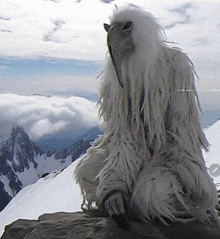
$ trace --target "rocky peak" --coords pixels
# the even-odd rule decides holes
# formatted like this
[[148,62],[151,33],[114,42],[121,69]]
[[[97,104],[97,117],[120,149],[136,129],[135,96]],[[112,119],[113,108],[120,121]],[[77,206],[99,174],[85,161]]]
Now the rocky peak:
[[64,148],[53,152],[48,152],[44,154],[42,150],[30,139],[28,135],[23,128],[17,125],[9,129],[12,132],[7,134],[7,138],[4,137],[4,141],[1,141],[0,150],[0,211],[4,209],[4,208],[15,195],[24,187],[35,182],[43,175],[53,172],[54,170],[58,170],[63,169],[68,166],[87,150],[90,146],[91,141],[92,141],[98,136],[92,131],[93,135],[88,138],[79,140],[74,143],[71,147]]
[[[16,195],[26,183],[25,183],[20,180],[18,175],[27,171],[30,167],[36,169],[38,164],[35,161],[35,156],[41,153],[41,150],[32,142],[27,134],[22,127],[18,126],[14,126],[11,130],[11,134],[10,134],[9,138],[2,142],[0,150],[0,195],[2,195],[0,198],[0,211],[5,207],[12,197]],[[35,177],[37,178],[37,173]],[[23,178],[27,178],[28,174],[27,176]]]
[[23,172],[25,168],[28,169],[30,165],[28,164],[33,163],[33,164],[36,169],[37,165],[34,159],[35,155],[41,153],[40,149],[38,149],[36,145],[31,141],[28,135],[21,126],[14,126],[11,131],[11,137],[5,142],[0,150],[1,159],[9,163],[12,167],[15,172]]

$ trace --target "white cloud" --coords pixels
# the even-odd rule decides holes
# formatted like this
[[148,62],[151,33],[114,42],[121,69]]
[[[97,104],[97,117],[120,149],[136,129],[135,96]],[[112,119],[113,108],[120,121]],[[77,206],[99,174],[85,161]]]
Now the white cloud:
[[[98,0],[59,0],[55,1],[43,0],[8,0],[0,2],[0,57],[9,56],[29,58],[46,57],[51,57],[90,60],[103,61],[106,55],[107,50],[106,43],[106,33],[103,29],[103,23],[109,21],[108,17],[112,12],[116,5],[120,5],[128,1],[125,0],[115,0],[108,4]],[[195,66],[196,71],[200,78],[197,84],[198,91],[208,91],[216,89],[220,89],[219,70],[220,60],[220,5],[219,1],[211,0],[195,0],[189,3],[184,0],[171,1],[163,0],[142,0],[132,1],[131,2],[138,5],[151,12],[165,29],[168,41],[175,42],[174,46],[179,47],[188,54]],[[45,92],[58,91],[61,87],[64,92],[70,88],[81,91],[97,92],[97,81],[94,79],[78,79],[76,77],[63,80],[61,86],[59,82],[62,76],[52,76],[40,78],[28,85],[26,90],[22,83],[27,82],[27,77],[22,81],[13,81],[13,84],[7,80],[1,79],[1,88],[2,92],[18,92],[23,94],[32,93],[37,93],[36,89],[41,89],[41,93]],[[4,69],[0,68],[0,79],[3,78]]]
[[[102,26],[104,22],[108,22],[108,18],[115,6],[127,2],[124,0],[115,0],[108,4],[98,0],[83,0],[79,2],[71,0],[59,0],[55,1],[43,0],[9,0],[0,2],[0,56],[5,56],[24,57],[28,58],[35,57],[52,57],[103,61],[107,52],[106,43],[106,34]],[[215,63],[220,64],[219,56],[220,42],[220,3],[217,1],[205,1],[195,0],[190,3],[186,3],[185,0],[170,1],[164,0],[152,0],[148,1],[142,0],[133,1],[133,2],[151,12],[158,18],[163,27],[174,26],[165,29],[168,40],[176,42],[178,47],[182,48],[190,57],[193,61],[201,78],[203,73],[202,69],[206,67],[207,71],[212,71],[214,75],[214,81],[218,82],[218,67],[212,68],[207,67],[206,60],[208,60],[212,66]],[[209,81],[207,78],[203,80]]]
[[45,135],[49,135],[56,134],[63,131],[76,130],[95,127],[101,125],[98,116],[98,109],[95,103],[88,100],[84,98],[78,97],[72,97],[68,98],[56,97],[32,96],[24,96],[12,94],[0,94],[0,116],[1,114],[0,124],[1,126],[1,121],[7,122],[11,124],[15,123],[22,126],[29,134],[32,139],[36,140]]
[[[1,23],[0,32],[1,37],[0,42],[1,46],[0,55],[10,56],[33,57],[44,56],[93,60],[104,60],[106,49],[106,34],[102,26],[103,22],[108,22],[108,18],[115,6],[127,2],[123,0],[118,0],[112,1],[109,5],[98,0],[84,0],[80,1],[62,0],[58,1],[32,0],[22,0],[18,1],[14,0],[7,0],[0,3],[0,18]],[[187,6],[184,0],[170,1],[153,0],[149,1],[138,0],[132,2],[151,12],[159,19],[161,24],[165,27],[180,22],[184,22],[186,18],[190,18],[190,25],[195,26],[192,32],[187,30],[188,26],[179,24],[169,30],[168,38],[173,37],[168,40],[174,41],[178,40],[181,46],[185,48],[194,39],[199,35],[203,38],[207,36],[213,37],[213,34],[218,37],[218,32],[212,30],[219,25],[219,12],[220,4],[214,1],[194,1]],[[214,40],[217,44],[218,39]]]
[[1,46],[0,55],[23,57],[37,57],[41,56],[48,57],[55,57],[94,60],[103,59],[103,51],[105,51],[105,34],[102,27],[102,23],[107,17],[111,11],[108,5],[97,0],[83,1],[80,2],[64,0],[56,2],[40,0],[22,0],[20,1],[9,0],[0,3],[1,8],[0,12],[1,24],[0,30],[1,40],[0,39]]

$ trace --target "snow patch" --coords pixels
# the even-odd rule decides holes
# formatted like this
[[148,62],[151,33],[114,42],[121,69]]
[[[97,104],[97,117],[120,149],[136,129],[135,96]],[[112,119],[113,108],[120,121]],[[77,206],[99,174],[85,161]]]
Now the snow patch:
[[41,215],[45,213],[62,212],[72,212],[81,210],[82,197],[80,195],[80,190],[73,177],[73,172],[78,160],[77,160],[64,170],[56,171],[48,175],[47,177],[39,179],[37,182],[24,188],[17,194],[0,214],[0,237],[3,232],[5,226],[18,219],[37,219]]
[[24,168],[24,171],[19,173],[18,171],[16,174],[21,182],[22,182],[23,187],[27,187],[26,186],[34,183],[39,179],[36,169],[35,170],[34,165],[32,162],[30,163],[29,164],[30,167],[27,169],[28,168]]
[[46,155],[44,154],[39,157],[36,158],[35,161],[38,165],[37,170],[39,178],[42,174],[44,174],[53,171],[66,168],[66,167],[70,165],[72,161],[72,159],[71,155],[67,156],[67,158],[62,163],[63,158],[61,159],[56,159],[54,158],[55,154],[54,154],[50,157],[46,157]]
[[9,181],[7,177],[3,175],[0,176],[0,180],[4,185],[4,189],[8,194],[10,196],[13,198],[13,196],[14,196],[12,191],[8,184]]
[[209,142],[210,146],[210,148],[208,152],[203,152],[204,159],[207,167],[210,174],[213,178],[214,182],[216,185],[217,189],[220,189],[220,121],[217,121],[217,122],[206,130],[205,129],[205,134]]

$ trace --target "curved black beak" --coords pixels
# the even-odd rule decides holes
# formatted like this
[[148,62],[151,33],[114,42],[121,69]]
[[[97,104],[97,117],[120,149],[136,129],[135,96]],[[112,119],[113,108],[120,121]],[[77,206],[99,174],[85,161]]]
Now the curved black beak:
[[107,24],[104,24],[104,29],[108,32],[107,41],[108,48],[110,56],[112,60],[113,65],[118,79],[119,83],[122,88],[124,87],[122,79],[121,68],[122,61],[123,59],[121,56],[119,47],[118,43],[118,39],[115,36],[114,31],[115,33],[115,28]]
[[110,56],[120,85],[123,89],[124,85],[122,74],[122,70],[121,69],[124,58],[133,52],[135,47],[132,41],[131,26],[133,25],[129,22],[126,22],[129,23],[128,28],[124,28],[123,26],[127,26],[125,22],[124,24],[117,22],[112,25],[104,24],[104,29],[108,32],[107,39],[107,43],[109,51]]

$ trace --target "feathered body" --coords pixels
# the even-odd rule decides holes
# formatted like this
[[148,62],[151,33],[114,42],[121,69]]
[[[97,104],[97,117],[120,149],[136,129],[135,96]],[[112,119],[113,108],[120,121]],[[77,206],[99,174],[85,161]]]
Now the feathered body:
[[194,83],[194,69],[187,56],[177,48],[170,48],[163,42],[163,31],[152,15],[133,5],[127,5],[116,10],[111,19],[111,25],[117,22],[132,21],[134,26],[132,32],[132,41],[135,47],[134,51],[123,59],[120,70],[123,87],[119,84],[114,66],[110,57],[107,59],[106,66],[103,72],[100,93],[100,114],[104,120],[103,128],[104,134],[98,138],[87,152],[81,159],[75,171],[77,181],[80,185],[84,198],[84,203],[89,209],[95,203],[99,208],[110,193],[119,191],[126,195],[130,209],[137,213],[142,220],[159,218],[164,224],[167,220],[176,221],[185,221],[196,219],[205,222],[212,216],[219,224],[215,209],[217,202],[217,193],[212,180],[207,172],[201,152],[202,148],[207,149],[208,144],[200,126],[198,99]]

